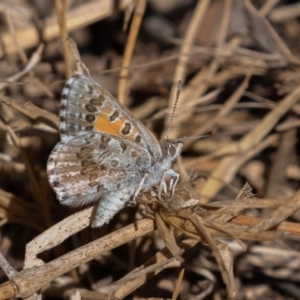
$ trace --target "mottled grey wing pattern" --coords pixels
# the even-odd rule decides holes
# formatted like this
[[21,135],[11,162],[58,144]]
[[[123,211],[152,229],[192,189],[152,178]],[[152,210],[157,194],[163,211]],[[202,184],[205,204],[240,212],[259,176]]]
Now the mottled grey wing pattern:
[[60,123],[61,141],[67,141],[72,138],[79,132],[98,131],[124,138],[135,142],[147,150],[152,157],[153,163],[162,158],[162,153],[160,144],[151,132],[140,122],[133,117],[130,112],[117,101],[110,93],[88,77],[79,74],[74,76],[67,81],[62,93],[60,115]]
[[66,142],[61,142],[56,145],[49,158],[47,168],[49,180],[55,191],[60,201],[64,204],[72,206],[81,206],[89,204],[99,200],[104,195],[112,191],[121,190],[130,185],[134,191],[143,176],[143,171],[148,169],[151,164],[151,158],[148,152],[138,145],[133,142],[129,141],[107,134],[95,132],[96,133],[81,133]]

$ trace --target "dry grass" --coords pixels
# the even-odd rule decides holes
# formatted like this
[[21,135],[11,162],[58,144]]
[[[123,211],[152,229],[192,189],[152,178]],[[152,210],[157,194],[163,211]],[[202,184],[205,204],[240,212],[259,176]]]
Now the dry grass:
[[[154,2],[121,0],[115,8],[107,0],[83,2],[57,0],[37,7],[20,0],[18,11],[9,2],[0,6],[5,26],[1,30],[0,137],[0,223],[1,227],[0,258],[1,274],[0,299],[19,297],[31,299],[69,298],[74,299],[191,299],[260,299],[299,299],[299,288],[300,184],[299,118],[300,110],[299,41],[300,27],[298,6],[289,7],[270,0],[260,7],[256,1],[200,1],[191,5],[172,3],[171,9]],[[65,79],[82,67],[81,60],[89,70],[93,78],[109,90],[158,136],[165,136],[174,103],[178,79],[183,85],[170,137],[197,136],[213,130],[213,134],[205,139],[187,139],[182,156],[173,166],[181,180],[174,195],[164,195],[163,201],[158,200],[153,191],[140,194],[137,206],[124,209],[107,225],[99,229],[90,229],[91,208],[74,211],[58,204],[48,182],[45,169],[47,159],[58,138],[58,115],[60,93]]]

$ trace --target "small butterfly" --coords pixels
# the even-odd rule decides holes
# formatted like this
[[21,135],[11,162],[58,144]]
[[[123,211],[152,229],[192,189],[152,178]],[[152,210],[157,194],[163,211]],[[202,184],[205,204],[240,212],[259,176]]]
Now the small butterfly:
[[99,227],[106,223],[130,201],[134,201],[140,190],[148,190],[156,184],[160,184],[158,195],[161,196],[162,192],[166,192],[165,177],[171,177],[171,183],[170,188],[173,194],[180,175],[171,169],[171,164],[180,154],[183,146],[184,138],[171,141],[167,139],[160,144],[153,134],[124,107],[106,90],[86,75],[76,74],[67,81],[62,92],[60,114],[60,134],[61,140],[52,151],[47,164],[47,173],[51,184],[59,200],[63,204],[75,207],[93,204],[97,205],[91,227]]

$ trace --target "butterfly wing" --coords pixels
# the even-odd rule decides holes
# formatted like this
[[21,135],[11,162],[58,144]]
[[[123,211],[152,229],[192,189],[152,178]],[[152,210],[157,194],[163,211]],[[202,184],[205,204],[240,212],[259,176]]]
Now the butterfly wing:
[[151,158],[148,152],[136,143],[111,135],[95,132],[97,133],[82,133],[66,141],[62,141],[56,145],[49,158],[47,166],[47,171],[49,180],[59,199],[64,204],[74,206],[80,206],[92,203],[98,200],[111,192],[115,193],[127,188],[128,199],[134,193],[138,186],[144,175],[143,171],[148,169],[151,165]]
[[[62,93],[60,115],[60,126],[61,142],[56,145],[48,160],[47,169],[49,180],[59,199],[63,204],[74,206],[81,206],[99,201],[92,226],[97,227],[107,223],[131,198],[138,188],[145,174],[151,167],[155,167],[162,156],[162,150],[157,140],[147,128],[133,117],[112,95],[88,77],[81,75],[75,75],[67,81]],[[152,184],[157,181],[152,178]]]
[[148,151],[152,158],[152,165],[162,157],[162,151],[158,141],[150,131],[140,122],[133,117],[127,109],[120,104],[110,93],[86,76],[77,74],[67,81],[62,93],[60,116],[60,126],[61,140],[64,141],[71,139],[79,132],[97,131],[116,136],[136,143]]

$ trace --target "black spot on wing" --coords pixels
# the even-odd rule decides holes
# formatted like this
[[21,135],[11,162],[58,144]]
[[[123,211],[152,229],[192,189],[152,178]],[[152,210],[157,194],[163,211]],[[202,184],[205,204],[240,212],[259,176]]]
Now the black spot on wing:
[[90,114],[89,114],[85,116],[86,121],[90,122],[91,123],[95,121],[96,117],[94,115]]
[[95,106],[91,104],[87,104],[86,106],[85,104],[85,109],[90,112],[93,113],[97,111],[96,107]]
[[123,133],[121,134],[128,135],[130,133],[132,126],[129,122],[126,122],[124,127],[123,127],[121,132]]

